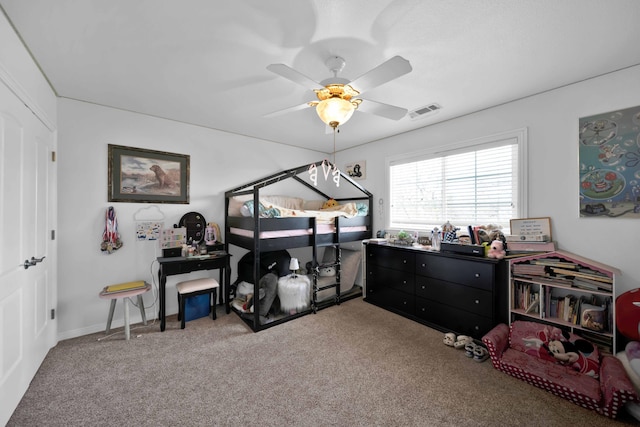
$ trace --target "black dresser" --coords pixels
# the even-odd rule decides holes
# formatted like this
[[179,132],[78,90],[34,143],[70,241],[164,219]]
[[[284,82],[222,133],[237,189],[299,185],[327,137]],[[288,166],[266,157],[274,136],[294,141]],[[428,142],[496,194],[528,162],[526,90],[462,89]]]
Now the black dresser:
[[376,305],[417,321],[441,331],[467,335],[479,339],[498,323],[508,323],[508,262],[478,257],[464,256],[442,252],[433,252],[409,247],[389,245],[365,244],[366,251],[365,262],[365,301]]

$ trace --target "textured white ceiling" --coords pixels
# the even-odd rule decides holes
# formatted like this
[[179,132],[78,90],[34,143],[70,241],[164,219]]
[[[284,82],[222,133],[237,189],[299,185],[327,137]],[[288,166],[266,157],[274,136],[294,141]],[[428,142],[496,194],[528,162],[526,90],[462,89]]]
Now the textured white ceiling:
[[358,111],[336,137],[338,150],[397,134],[634,65],[640,64],[640,0],[331,0],[108,0],[0,0],[2,7],[59,96],[122,109],[324,152],[333,151],[333,139],[311,107],[267,120],[263,115],[316,99],[314,93],[265,69],[271,63],[285,63],[318,82],[332,75],[323,63],[334,54],[346,59],[346,66],[340,76],[351,80],[397,54],[410,61],[414,71],[368,92],[366,98],[412,110],[434,102],[443,106],[437,114],[413,120],[408,117],[395,121]]

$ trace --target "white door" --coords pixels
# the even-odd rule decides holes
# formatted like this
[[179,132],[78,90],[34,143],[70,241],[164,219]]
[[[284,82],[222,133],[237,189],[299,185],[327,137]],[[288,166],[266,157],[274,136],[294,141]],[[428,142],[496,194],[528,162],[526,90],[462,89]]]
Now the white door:
[[[55,247],[52,232],[55,220],[55,164],[52,157],[55,136],[0,80],[0,403],[0,424],[4,426],[27,389],[31,380],[48,352],[56,343],[57,326],[52,311],[56,308]],[[32,257],[43,260],[25,270],[24,263]]]

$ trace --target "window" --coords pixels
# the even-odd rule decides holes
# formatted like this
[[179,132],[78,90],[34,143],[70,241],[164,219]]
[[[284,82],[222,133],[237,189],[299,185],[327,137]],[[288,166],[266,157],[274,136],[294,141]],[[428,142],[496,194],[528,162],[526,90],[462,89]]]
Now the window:
[[497,224],[508,231],[510,219],[526,217],[526,193],[526,129],[484,138],[429,152],[423,152],[388,160],[389,205],[388,228],[411,230],[430,230],[449,221],[454,226],[464,228],[469,225]]

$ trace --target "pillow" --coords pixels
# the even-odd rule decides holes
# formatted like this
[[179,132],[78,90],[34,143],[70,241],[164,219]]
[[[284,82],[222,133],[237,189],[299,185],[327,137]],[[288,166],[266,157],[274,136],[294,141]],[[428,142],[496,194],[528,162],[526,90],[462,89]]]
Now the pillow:
[[[275,207],[271,206],[270,205],[267,209],[260,201],[259,206],[259,216],[263,218],[273,218],[281,216],[280,210]],[[254,200],[249,200],[242,205],[241,211],[242,216],[253,216],[254,212]]]
[[285,196],[272,195],[261,196],[260,200],[263,204],[267,205],[272,204],[283,208],[297,210],[302,210],[304,202],[302,198]]
[[597,347],[592,343],[577,335],[550,325],[525,321],[515,321],[511,324],[509,337],[511,348],[544,360],[550,361],[567,366],[583,374],[595,378],[599,378],[600,359]]
[[[271,205],[271,204],[285,208],[298,210],[303,209],[304,200],[298,197],[294,197],[271,195],[264,195],[260,197],[260,202],[266,205]],[[241,211],[246,201],[253,201],[253,195],[249,194],[248,195],[236,196],[230,198],[229,201],[228,216],[252,216],[252,214],[247,215]]]
[[368,213],[368,205],[364,203],[360,202],[356,203],[357,216],[366,216]]
[[241,196],[230,197],[229,199],[228,216],[242,216],[241,209],[245,201],[252,199],[253,196],[249,195]]

